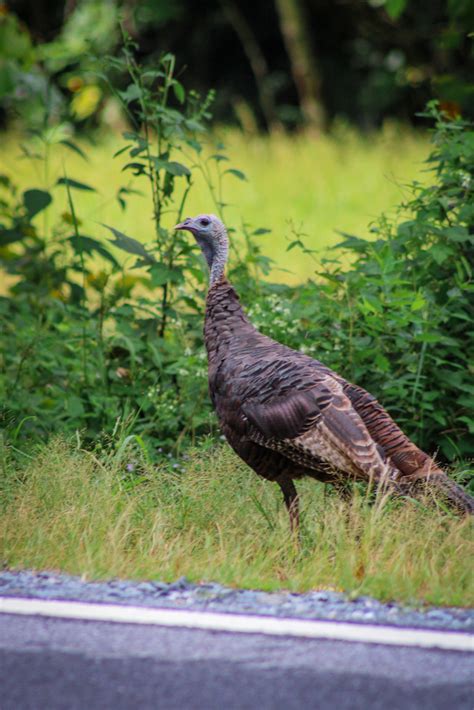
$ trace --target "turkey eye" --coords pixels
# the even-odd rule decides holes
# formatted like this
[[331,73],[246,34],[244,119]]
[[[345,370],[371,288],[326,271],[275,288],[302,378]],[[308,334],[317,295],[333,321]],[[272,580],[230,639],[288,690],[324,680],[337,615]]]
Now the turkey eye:
[[210,220],[206,219],[201,219],[200,222],[201,225],[204,226],[208,226],[210,224]]

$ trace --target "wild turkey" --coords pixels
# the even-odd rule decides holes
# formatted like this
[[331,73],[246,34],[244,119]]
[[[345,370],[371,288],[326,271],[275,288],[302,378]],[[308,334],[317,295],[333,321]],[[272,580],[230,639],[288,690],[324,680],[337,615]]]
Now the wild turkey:
[[408,439],[374,397],[361,388],[350,383],[317,360],[283,345],[258,332],[245,315],[236,292],[224,275],[228,252],[228,239],[225,226],[214,214],[187,218],[174,228],[191,232],[199,244],[210,270],[210,284],[207,296],[204,332],[208,358],[210,395],[224,435],[233,449],[257,474],[280,484],[293,528],[298,525],[298,498],[293,480],[307,475],[343,489],[348,480],[361,480],[402,492],[415,490],[422,481],[442,492],[448,501],[460,511],[474,513],[474,499],[444,473],[431,458]]

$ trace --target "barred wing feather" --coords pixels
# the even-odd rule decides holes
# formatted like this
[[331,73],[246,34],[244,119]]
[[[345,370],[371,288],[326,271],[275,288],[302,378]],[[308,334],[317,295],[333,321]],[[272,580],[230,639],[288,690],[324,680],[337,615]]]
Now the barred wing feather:
[[304,391],[293,391],[284,396],[277,395],[266,402],[250,401],[243,404],[242,409],[250,425],[250,438],[261,445],[278,451],[292,460],[310,467],[320,468],[322,462],[328,466],[359,478],[380,481],[387,476],[395,479],[397,472],[387,461],[383,450],[373,439],[363,421],[344,392],[341,384],[328,374],[312,388]]

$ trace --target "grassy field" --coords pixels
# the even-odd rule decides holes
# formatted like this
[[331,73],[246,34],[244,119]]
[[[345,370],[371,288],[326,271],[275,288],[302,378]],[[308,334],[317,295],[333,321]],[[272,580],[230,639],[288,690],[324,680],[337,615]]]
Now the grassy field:
[[191,453],[183,473],[138,464],[134,474],[127,473],[127,463],[137,455],[122,445],[116,452],[89,453],[59,440],[39,452],[28,468],[19,475],[9,460],[3,460],[0,529],[2,563],[12,568],[41,568],[61,570],[91,578],[120,577],[172,580],[184,574],[193,581],[208,580],[246,587],[300,591],[323,588],[343,589],[353,594],[370,594],[381,599],[468,606],[474,604],[474,580],[472,568],[472,522],[423,504],[379,501],[372,506],[357,492],[351,504],[344,504],[320,483],[309,480],[299,482],[303,513],[300,545],[290,536],[287,513],[276,485],[263,481],[241,463],[225,445]]
[[[244,221],[255,227],[265,227],[272,230],[271,234],[261,237],[264,250],[283,271],[273,270],[272,279],[294,282],[313,275],[315,263],[296,250],[289,255],[286,251],[293,228],[306,234],[307,247],[319,250],[336,243],[340,238],[335,229],[363,236],[368,233],[368,224],[383,211],[389,211],[403,199],[403,186],[414,179],[426,179],[424,162],[429,152],[429,138],[406,128],[388,125],[383,129],[365,136],[341,127],[328,136],[317,139],[304,135],[245,136],[237,130],[221,130],[218,137],[226,144],[230,162],[225,164],[242,170],[249,180],[243,182],[230,175],[224,176],[223,197],[228,206],[225,211],[226,223],[238,227]],[[107,223],[144,242],[152,239],[151,202],[147,195],[131,197],[127,211],[121,212],[115,197],[120,186],[127,185],[130,173],[120,172],[127,159],[122,155],[114,159],[113,154],[124,143],[118,135],[103,136],[94,147],[81,143],[89,158],[88,162],[61,145],[50,147],[48,163],[20,159],[19,136],[10,134],[2,137],[2,150],[0,154],[0,172],[6,173],[23,188],[51,188],[65,168],[68,176],[95,186],[99,193],[83,193],[76,191],[74,195],[83,234],[104,239],[109,237],[99,223]],[[187,214],[216,210],[207,187],[197,170],[193,175],[194,184],[186,209]],[[51,229],[57,215],[67,210],[65,190],[61,188],[55,190],[54,202],[47,217],[47,228]],[[172,209],[166,219],[171,227],[176,222],[176,214]],[[143,179],[135,179],[134,188],[146,190]]]

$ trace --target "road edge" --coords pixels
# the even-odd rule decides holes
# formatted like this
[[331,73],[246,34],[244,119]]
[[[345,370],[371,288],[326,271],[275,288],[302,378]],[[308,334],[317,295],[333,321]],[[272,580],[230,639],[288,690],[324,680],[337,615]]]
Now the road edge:
[[252,615],[195,611],[164,608],[150,608],[115,604],[33,599],[18,597],[0,597],[0,613],[33,616],[44,616],[54,618],[162,626],[224,632],[332,640],[469,652],[474,652],[474,634],[463,632],[444,631],[382,625],[361,624],[349,622],[322,621]]

